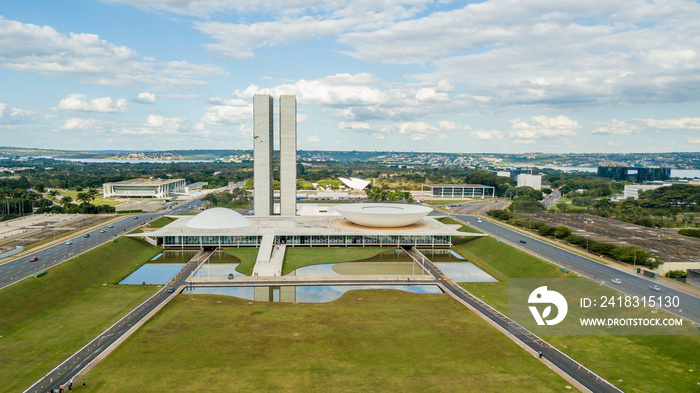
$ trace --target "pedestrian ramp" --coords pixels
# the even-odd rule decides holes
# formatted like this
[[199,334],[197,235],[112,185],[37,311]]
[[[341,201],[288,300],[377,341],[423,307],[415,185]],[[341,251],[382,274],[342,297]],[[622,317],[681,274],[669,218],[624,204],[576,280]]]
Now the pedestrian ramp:
[[286,245],[274,245],[274,235],[264,235],[261,242],[259,251],[253,271],[253,277],[281,276],[284,257],[286,249]]

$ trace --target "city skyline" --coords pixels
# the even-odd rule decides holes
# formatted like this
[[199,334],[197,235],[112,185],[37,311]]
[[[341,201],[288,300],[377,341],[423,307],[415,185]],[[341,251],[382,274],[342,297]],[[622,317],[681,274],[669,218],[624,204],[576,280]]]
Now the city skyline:
[[4,84],[0,99],[0,132],[3,146],[85,150],[252,149],[253,94],[297,95],[298,149],[450,152],[454,153],[593,152],[659,152],[700,150],[700,119],[698,112],[700,29],[695,21],[700,5],[691,1],[646,2],[628,1],[554,5],[540,1],[522,3],[503,0],[467,2],[409,0],[385,3],[298,1],[283,6],[265,1],[252,3],[220,0],[80,0],[68,3],[39,1],[0,6],[0,76]]

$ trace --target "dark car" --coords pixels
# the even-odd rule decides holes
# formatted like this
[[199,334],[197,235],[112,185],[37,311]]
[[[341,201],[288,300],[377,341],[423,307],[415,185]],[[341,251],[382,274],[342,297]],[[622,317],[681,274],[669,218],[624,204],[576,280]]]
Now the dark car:
[[82,237],[87,238],[91,237],[90,236],[90,234],[86,234]]
[[38,257],[34,256],[36,257],[32,257],[30,260],[29,258],[29,262],[34,262],[38,261]]
[[169,293],[173,293],[174,292],[174,288],[172,287],[170,287],[167,292]]
[[526,240],[521,239],[520,242],[520,243],[525,244],[526,244]]

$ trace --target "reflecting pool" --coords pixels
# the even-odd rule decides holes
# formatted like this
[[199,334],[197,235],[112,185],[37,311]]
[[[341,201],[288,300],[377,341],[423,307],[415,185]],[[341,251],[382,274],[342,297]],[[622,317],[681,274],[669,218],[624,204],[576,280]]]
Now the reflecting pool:
[[241,298],[253,301],[279,302],[286,303],[321,303],[330,302],[338,299],[345,293],[352,290],[371,289],[393,289],[422,294],[441,294],[442,292],[436,285],[363,285],[361,286],[293,286],[271,287],[197,287],[185,290],[183,294],[210,294],[230,296]]
[[144,265],[119,282],[119,284],[136,285],[164,285],[177,274],[177,272],[181,270],[185,264],[183,263],[149,263]]

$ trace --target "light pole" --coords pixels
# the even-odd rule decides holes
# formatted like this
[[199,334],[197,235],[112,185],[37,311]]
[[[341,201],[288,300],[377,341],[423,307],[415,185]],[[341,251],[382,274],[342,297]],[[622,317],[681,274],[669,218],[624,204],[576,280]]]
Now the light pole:
[[634,273],[636,273],[636,248],[634,251],[634,255],[633,266]]

